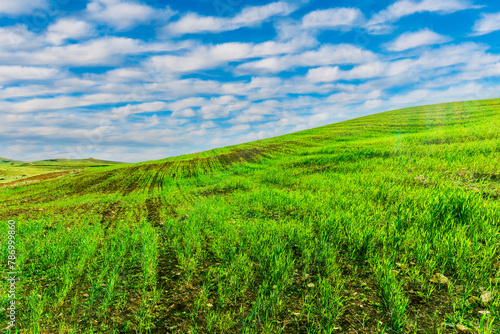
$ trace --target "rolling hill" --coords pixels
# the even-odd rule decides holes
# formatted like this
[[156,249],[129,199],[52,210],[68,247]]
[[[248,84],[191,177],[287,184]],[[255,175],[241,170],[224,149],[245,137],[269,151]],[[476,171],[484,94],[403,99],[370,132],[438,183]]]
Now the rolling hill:
[[[20,306],[18,323],[22,333],[455,333],[459,331],[500,333],[500,99],[430,105],[391,111],[264,140],[184,156],[132,164],[97,167],[28,185],[21,184],[0,189],[1,219],[16,221],[17,268],[23,273],[16,287]],[[8,224],[2,224],[1,241],[6,246]],[[2,257],[7,259],[7,246],[2,247]],[[2,281],[2,297],[9,286]]]
[[15,163],[22,163],[22,161],[19,161],[6,158],[0,157],[0,164]]

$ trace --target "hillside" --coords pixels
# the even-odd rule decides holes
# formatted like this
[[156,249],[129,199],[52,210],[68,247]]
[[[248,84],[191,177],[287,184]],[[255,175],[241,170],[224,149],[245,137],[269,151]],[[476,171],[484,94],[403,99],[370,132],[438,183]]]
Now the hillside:
[[[448,333],[467,328],[469,332],[500,333],[500,99],[431,105],[385,112],[265,140],[156,161],[90,168],[49,180],[0,188],[0,218],[16,220],[17,267],[23,272],[16,287],[22,308],[17,317],[23,333]],[[2,224],[1,243],[6,244],[7,224]],[[2,280],[2,297],[8,289],[7,281]],[[6,246],[2,248],[3,259],[8,257]]]

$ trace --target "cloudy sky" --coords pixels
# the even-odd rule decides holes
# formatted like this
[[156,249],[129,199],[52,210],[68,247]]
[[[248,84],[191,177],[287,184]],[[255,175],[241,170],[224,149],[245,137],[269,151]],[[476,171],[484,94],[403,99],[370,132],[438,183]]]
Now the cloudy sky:
[[430,103],[500,97],[500,3],[495,0],[436,0],[358,1],[280,0],[273,2],[244,0],[1,0],[0,8],[0,156],[21,160],[92,157],[134,162],[161,158],[270,137],[391,109]]

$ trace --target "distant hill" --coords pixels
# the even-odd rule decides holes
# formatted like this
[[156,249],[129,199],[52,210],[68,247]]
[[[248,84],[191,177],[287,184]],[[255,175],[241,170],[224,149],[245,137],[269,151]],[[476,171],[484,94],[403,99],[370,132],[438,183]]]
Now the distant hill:
[[91,158],[85,159],[48,159],[28,162],[31,164],[36,165],[72,165],[70,166],[79,165],[108,165],[125,164],[125,162],[110,161]]
[[88,165],[107,165],[124,164],[127,162],[123,162],[104,160],[91,158],[83,159],[48,159],[33,161],[25,161],[17,160],[1,157],[0,158],[0,164],[11,163],[22,163],[32,165],[45,165],[49,164],[52,165],[73,165],[77,164]]
[[12,184],[26,180],[42,179],[41,174],[50,174],[53,176],[59,175],[58,172],[65,172],[74,171],[87,168],[102,167],[106,167],[127,164],[123,162],[110,161],[90,158],[86,159],[50,159],[35,161],[22,161],[5,158],[0,157],[0,185]]
[[20,161],[6,158],[0,157],[0,164],[9,163],[21,163],[24,161]]

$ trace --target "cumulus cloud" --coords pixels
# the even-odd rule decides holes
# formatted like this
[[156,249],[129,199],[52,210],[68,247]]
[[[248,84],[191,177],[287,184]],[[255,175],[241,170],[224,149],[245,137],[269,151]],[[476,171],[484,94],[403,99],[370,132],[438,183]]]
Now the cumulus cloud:
[[474,6],[471,1],[465,0],[399,0],[387,7],[387,8],[373,15],[367,23],[366,25],[369,31],[376,33],[392,31],[386,23],[394,22],[403,17],[415,14],[417,13],[430,12],[441,14],[447,14],[471,8],[476,8],[479,6]]
[[110,117],[115,118],[122,119],[132,114],[148,113],[151,112],[165,111],[167,107],[167,103],[160,101],[155,101],[153,102],[142,103],[136,104],[128,104],[124,106],[120,107],[112,108],[111,110],[112,116]]
[[6,64],[49,65],[60,66],[70,65],[81,66],[89,66],[117,64],[128,55],[133,55],[151,52],[170,51],[177,50],[186,46],[182,43],[171,43],[167,42],[151,43],[147,43],[140,40],[123,37],[102,37],[80,43],[40,48],[35,52],[24,51],[0,53],[0,61]]
[[167,33],[179,35],[191,33],[209,33],[234,30],[244,27],[250,27],[258,25],[273,16],[284,16],[289,14],[295,10],[296,6],[282,1],[280,1],[261,6],[246,7],[238,14],[231,18],[207,16],[201,16],[195,13],[190,13],[183,16],[177,21],[167,25],[165,29]]
[[164,55],[151,57],[149,61],[149,67],[154,71],[166,71],[170,73],[183,73],[215,68],[227,63],[251,58],[255,58],[293,52],[311,44],[310,40],[294,40],[287,42],[265,42],[257,44],[250,43],[232,42],[213,45],[203,45],[199,46],[179,55]]
[[201,46],[181,56],[175,55],[171,55],[155,56],[150,59],[150,67],[157,71],[167,71],[172,73],[179,72],[190,72],[200,70],[213,68],[219,65],[227,62],[234,61],[251,57],[252,47],[251,43],[243,43],[236,42],[232,43],[227,43],[210,46]]
[[149,22],[152,18],[160,18],[164,20],[167,20],[176,13],[168,8],[161,10],[155,9],[149,6],[131,1],[115,0],[92,0],[87,6],[88,17],[100,23],[111,26],[118,30],[125,30],[130,29],[140,24]]
[[0,3],[0,16],[16,16],[30,14],[39,9],[45,9],[48,5],[48,0],[2,0]]
[[52,25],[48,27],[46,35],[47,41],[52,44],[59,45],[69,39],[78,39],[82,38],[87,37],[93,34],[94,30],[92,25],[85,21],[74,19],[67,18],[65,19],[61,19]]
[[21,81],[28,81],[45,80],[52,79],[58,75],[59,71],[53,68],[40,67],[24,66],[0,66],[0,83],[11,83]]
[[91,94],[81,96],[63,96],[47,98],[36,98],[18,102],[0,102],[0,107],[8,109],[13,112],[29,112],[51,110],[62,110],[70,108],[89,106],[95,105],[110,104],[123,102],[123,97],[118,95],[101,93]]
[[36,35],[32,32],[24,25],[18,24],[19,25],[4,27],[0,27],[0,51],[12,50],[16,51],[34,47],[40,47],[41,43],[36,40]]
[[485,47],[474,43],[462,43],[464,44],[445,46],[437,49],[426,51],[419,56],[382,62],[378,61],[360,65],[355,67],[350,70],[343,70],[336,66],[326,66],[315,68],[308,70],[306,77],[310,82],[330,82],[344,80],[368,79],[382,77],[408,76],[414,79],[426,71],[447,68],[451,69],[453,66],[462,65],[468,68],[470,63],[485,65],[486,64],[493,64],[500,61],[500,57],[487,54]]
[[484,35],[496,31],[500,30],[500,13],[488,13],[482,14],[482,18],[475,22],[473,27],[473,31],[472,35],[475,36]]
[[424,29],[416,32],[407,32],[399,36],[399,37],[385,45],[385,48],[390,51],[402,51],[414,48],[421,46],[439,44],[449,42],[452,38],[438,34],[428,29]]
[[323,65],[340,64],[356,64],[376,60],[376,55],[370,51],[351,44],[339,44],[337,45],[324,45],[316,50],[308,51],[293,55],[287,55],[279,57],[272,57],[246,63],[238,66],[236,70],[241,73],[261,73],[263,72],[276,73],[293,68],[300,67],[310,67]]
[[309,13],[302,18],[302,26],[305,28],[311,28],[334,29],[358,26],[362,24],[364,20],[364,16],[358,8],[330,8],[332,9],[318,10]]

